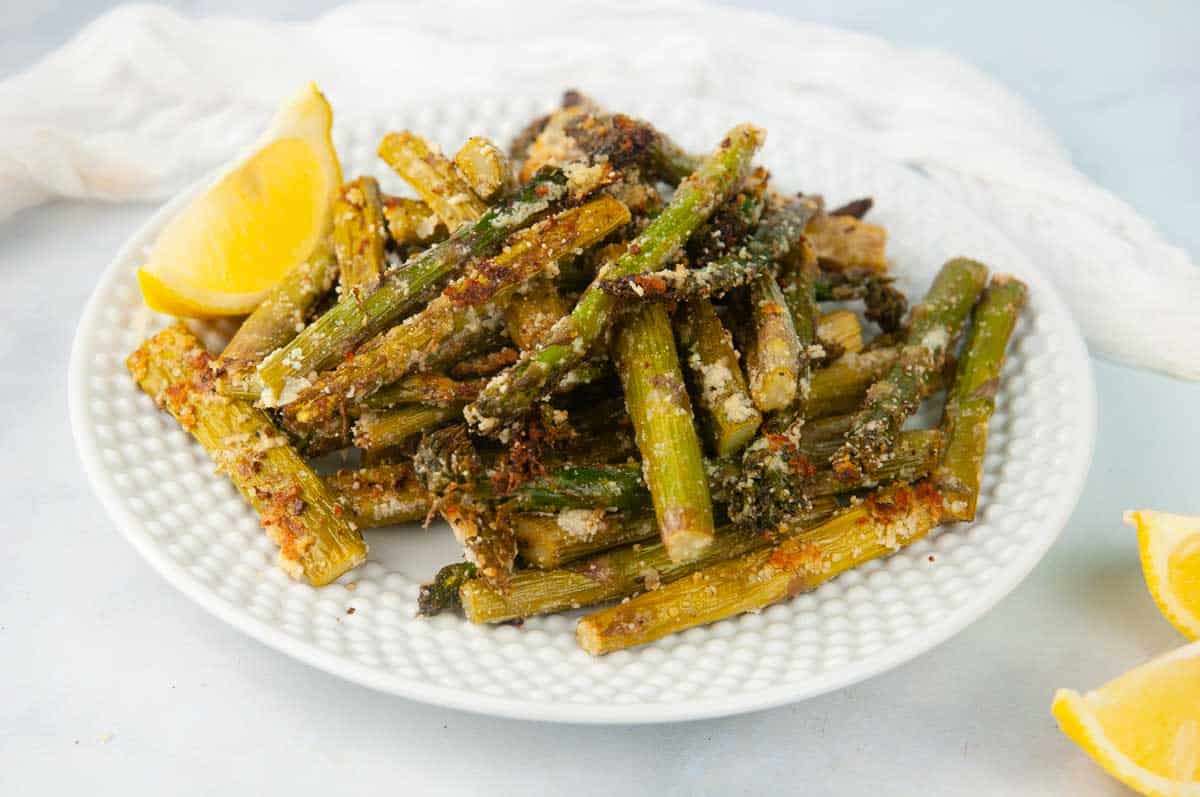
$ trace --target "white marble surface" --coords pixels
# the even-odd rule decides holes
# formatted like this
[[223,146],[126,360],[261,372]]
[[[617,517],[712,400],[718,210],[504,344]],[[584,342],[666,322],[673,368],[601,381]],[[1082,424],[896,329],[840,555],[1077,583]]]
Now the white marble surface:
[[[117,535],[84,482],[67,426],[64,372],[74,327],[95,276],[119,243],[146,218],[150,207],[61,204],[25,212],[0,226],[0,450],[0,562],[0,794],[276,793],[508,794],[524,788],[547,794],[894,794],[1124,794],[1060,736],[1047,709],[1055,686],[1091,686],[1180,642],[1144,593],[1132,533],[1120,524],[1120,510],[1140,505],[1200,514],[1196,450],[1200,450],[1200,387],[1098,362],[1099,434],[1095,462],[1083,498],[1060,541],[1024,584],[986,617],[946,644],[893,672],[852,688],[795,706],[735,718],[658,727],[578,728],[489,719],[423,706],[343,683],[272,652],[220,623],[162,582]],[[753,5],[888,35],[903,43],[949,49],[987,69],[1033,101],[1065,138],[1086,171],[1145,211],[1172,239],[1200,257],[1197,138],[1200,134],[1200,8],[1190,2],[966,4],[859,2],[777,3]],[[0,75],[15,69],[61,41],[106,4],[19,0],[0,10]],[[328,2],[200,2],[179,3],[191,10],[305,17]]]

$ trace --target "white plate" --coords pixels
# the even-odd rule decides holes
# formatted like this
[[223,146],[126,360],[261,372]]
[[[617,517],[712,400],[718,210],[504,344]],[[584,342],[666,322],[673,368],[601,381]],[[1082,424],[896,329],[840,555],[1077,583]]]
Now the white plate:
[[[336,584],[318,590],[289,580],[272,566],[274,551],[250,510],[192,440],[133,385],[122,361],[146,335],[169,320],[143,311],[133,276],[142,250],[194,191],[172,200],[124,246],[102,277],[80,321],[69,370],[72,425],[87,473],[119,530],[166,579],[222,619],[281,651],[341,677],[407,698],[494,715],[569,722],[661,722],[725,715],[793,702],[844,686],[896,666],[943,641],[981,615],[1018,584],[1051,545],[1078,499],[1091,456],[1095,423],[1094,389],[1084,346],[1067,310],[1046,279],[988,224],[960,207],[917,172],[776,126],[762,157],[780,187],[824,192],[834,202],[865,195],[876,197],[875,218],[890,230],[890,253],[905,289],[918,297],[942,262],[961,253],[1022,277],[1031,286],[1030,306],[1016,333],[991,427],[980,516],[975,524],[948,527],[884,561],[872,562],[787,603],[596,660],[576,648],[573,616],[534,618],[522,626],[476,627],[453,615],[414,617],[416,588],[440,566],[459,557],[443,529],[370,531],[371,560]],[[388,171],[373,155],[384,131],[411,127],[449,147],[480,132],[503,141],[545,104],[515,100],[429,107],[338,128],[336,139],[347,176]],[[707,107],[644,104],[633,108],[698,151],[713,146],[727,127],[752,115]]]

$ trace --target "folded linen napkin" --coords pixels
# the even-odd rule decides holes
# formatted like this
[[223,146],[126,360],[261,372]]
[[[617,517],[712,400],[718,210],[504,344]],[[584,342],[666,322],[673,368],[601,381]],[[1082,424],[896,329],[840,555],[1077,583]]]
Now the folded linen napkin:
[[451,0],[351,5],[304,23],[192,18],[155,6],[124,6],[104,15],[31,69],[0,83],[0,217],[53,197],[119,200],[166,198],[221,162],[255,135],[276,105],[302,80],[315,79],[336,102],[339,115],[378,107],[381,91],[396,92],[408,103],[449,93],[554,92],[566,86],[578,86],[613,103],[651,91],[679,99],[716,100],[755,110],[754,119],[769,127],[772,119],[855,144],[920,168],[955,197],[993,222],[1056,282],[1097,355],[1200,380],[1200,271],[1128,205],[1087,179],[1071,165],[1068,153],[1027,104],[966,63],[943,54],[899,48],[875,37],[756,13],[673,0],[586,2],[579,0],[538,0],[513,7]]

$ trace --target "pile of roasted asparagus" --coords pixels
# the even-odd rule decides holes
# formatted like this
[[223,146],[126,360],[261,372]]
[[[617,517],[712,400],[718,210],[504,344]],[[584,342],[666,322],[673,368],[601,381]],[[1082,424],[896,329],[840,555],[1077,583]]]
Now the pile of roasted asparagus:
[[[751,125],[736,126],[704,158],[689,155],[644,121],[608,112],[571,91],[560,109],[531,123],[506,153],[485,139],[472,138],[450,159],[411,132],[387,134],[378,153],[421,198],[386,197],[373,177],[362,176],[343,186],[329,239],[266,298],[216,357],[181,323],[156,334],[128,359],[136,382],[193,434],[257,510],[287,573],[321,586],[348,572],[367,557],[360,529],[442,516],[463,546],[467,561],[446,566],[420,593],[420,612],[460,609],[472,622],[491,623],[619,601],[580,619],[577,639],[592,654],[608,652],[780,601],[920,538],[939,523],[974,518],[988,428],[1004,352],[1026,297],[1024,284],[964,258],[949,261],[911,312],[888,274],[885,229],[862,220],[870,199],[827,211],[818,195],[780,195],[753,161],[765,134]],[[942,423],[935,429],[905,428],[924,398],[946,389]],[[340,449],[362,466],[319,477],[308,460]]]

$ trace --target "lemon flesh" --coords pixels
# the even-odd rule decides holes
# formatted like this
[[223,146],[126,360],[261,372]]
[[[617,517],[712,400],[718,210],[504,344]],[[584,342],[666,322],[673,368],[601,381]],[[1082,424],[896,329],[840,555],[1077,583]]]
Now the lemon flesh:
[[1200,643],[1194,643],[1130,671],[1097,690],[1082,695],[1071,690],[1059,690],[1055,697],[1053,711],[1063,731],[1111,774],[1141,794],[1169,797],[1200,797]]
[[181,316],[202,317],[245,314],[252,310],[289,269],[309,256],[330,225],[332,201],[341,182],[340,168],[330,137],[333,113],[314,85],[309,85],[281,110],[253,153],[233,165],[213,184],[172,219],[160,233],[137,277],[146,302],[155,310]]
[[1190,639],[1200,638],[1200,518],[1143,510],[1126,513],[1125,521],[1137,529],[1139,549],[1143,572],[1149,591],[1163,615],[1182,633]]

